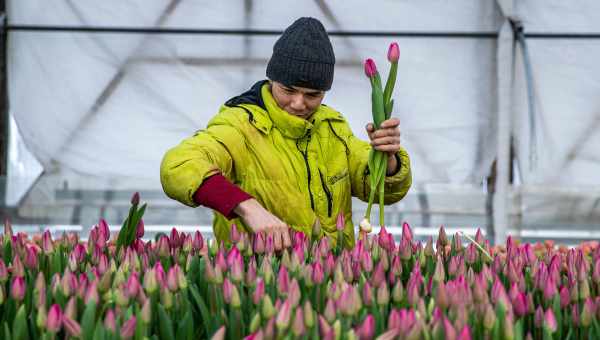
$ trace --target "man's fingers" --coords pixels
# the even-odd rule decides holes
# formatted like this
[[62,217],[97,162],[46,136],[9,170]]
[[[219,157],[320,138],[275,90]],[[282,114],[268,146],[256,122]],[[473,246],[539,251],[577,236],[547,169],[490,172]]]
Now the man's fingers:
[[293,245],[292,244],[291,238],[289,230],[285,230],[282,235],[283,240],[283,244],[284,248],[289,248]]
[[383,137],[372,140],[371,143],[372,146],[387,145],[400,144],[400,140],[398,136],[386,136],[388,137]]
[[274,247],[276,251],[280,251],[283,247],[282,237],[280,228],[277,228],[274,233]]
[[387,128],[385,129],[380,129],[370,134],[370,137],[373,139],[381,137],[390,136],[400,136],[400,130],[398,129]]
[[400,149],[400,144],[385,144],[387,145],[382,145],[374,146],[374,149],[379,151],[391,153],[395,153],[399,151]]
[[399,119],[394,117],[395,118],[391,118],[382,122],[380,126],[380,129],[389,128],[394,128],[400,125],[400,121]]

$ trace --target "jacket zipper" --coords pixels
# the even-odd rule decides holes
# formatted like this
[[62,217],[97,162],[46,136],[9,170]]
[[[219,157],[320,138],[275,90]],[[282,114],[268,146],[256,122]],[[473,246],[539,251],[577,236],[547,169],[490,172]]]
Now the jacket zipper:
[[308,159],[308,146],[311,138],[310,131],[308,134],[306,149],[304,153],[299,146],[299,144],[300,138],[296,143],[297,148],[302,155],[304,159],[307,172],[308,184],[308,188],[311,206],[311,208],[313,211],[315,210],[314,203],[313,195],[311,189],[311,174]]
[[324,178],[322,173],[319,169],[320,180],[321,178],[321,183],[327,197],[328,215],[328,217],[331,217],[332,213],[332,195],[327,186],[324,180]]

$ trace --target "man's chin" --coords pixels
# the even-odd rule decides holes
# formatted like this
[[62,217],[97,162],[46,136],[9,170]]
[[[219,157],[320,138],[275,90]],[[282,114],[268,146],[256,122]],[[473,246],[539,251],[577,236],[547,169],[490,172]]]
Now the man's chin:
[[306,119],[310,118],[312,116],[313,112],[302,113],[298,113],[292,112],[287,111],[289,114],[295,116],[299,118]]

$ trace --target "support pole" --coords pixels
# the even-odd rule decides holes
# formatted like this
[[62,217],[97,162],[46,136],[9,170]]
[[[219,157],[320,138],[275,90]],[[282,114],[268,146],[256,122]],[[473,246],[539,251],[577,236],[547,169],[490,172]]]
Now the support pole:
[[5,6],[5,0],[0,0],[0,24],[2,28],[0,32],[0,208],[3,216],[5,211],[6,201],[7,176],[8,164],[9,125],[8,104],[7,82],[6,63],[7,33],[6,27],[7,25]]

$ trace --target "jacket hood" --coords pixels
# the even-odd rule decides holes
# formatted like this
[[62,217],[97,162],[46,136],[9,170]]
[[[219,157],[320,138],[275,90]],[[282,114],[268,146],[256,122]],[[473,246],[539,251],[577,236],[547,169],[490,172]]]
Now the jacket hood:
[[230,99],[225,102],[224,106],[232,107],[243,104],[250,104],[255,105],[260,107],[266,111],[267,110],[262,98],[261,89],[264,84],[268,82],[268,80],[262,80],[257,82],[248,90],[241,94]]

